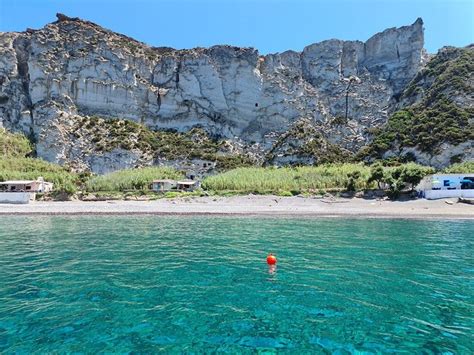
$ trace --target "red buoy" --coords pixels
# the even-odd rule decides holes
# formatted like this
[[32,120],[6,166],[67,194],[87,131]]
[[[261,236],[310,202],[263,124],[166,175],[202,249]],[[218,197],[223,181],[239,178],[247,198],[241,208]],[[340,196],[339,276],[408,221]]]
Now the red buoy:
[[270,265],[275,265],[277,262],[277,260],[276,256],[271,253],[267,256],[267,264]]

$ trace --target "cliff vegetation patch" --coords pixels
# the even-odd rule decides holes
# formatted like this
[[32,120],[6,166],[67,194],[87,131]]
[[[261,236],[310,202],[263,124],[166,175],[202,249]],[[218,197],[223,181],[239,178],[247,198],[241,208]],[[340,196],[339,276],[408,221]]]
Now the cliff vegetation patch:
[[250,166],[253,162],[248,156],[228,152],[225,142],[214,139],[204,130],[200,128],[194,128],[186,132],[164,131],[154,131],[141,124],[129,120],[115,119],[106,119],[98,117],[79,117],[74,126],[72,135],[76,139],[85,139],[90,143],[92,151],[98,153],[109,152],[118,148],[126,150],[135,150],[152,156],[156,159],[177,160],[187,160],[198,159],[215,161],[217,170],[225,170],[241,166]]
[[[386,125],[378,129],[370,129],[373,138],[371,143],[361,149],[357,155],[358,159],[371,158],[382,158],[388,150],[399,154],[404,147],[412,147],[432,156],[440,153],[443,144],[456,145],[474,140],[474,108],[468,103],[472,98],[473,89],[472,82],[474,74],[474,47],[466,48],[446,48],[440,51],[413,80],[404,92],[401,99],[401,103],[409,103],[406,107],[394,113],[389,119]],[[451,162],[462,161],[462,157],[451,157]]]

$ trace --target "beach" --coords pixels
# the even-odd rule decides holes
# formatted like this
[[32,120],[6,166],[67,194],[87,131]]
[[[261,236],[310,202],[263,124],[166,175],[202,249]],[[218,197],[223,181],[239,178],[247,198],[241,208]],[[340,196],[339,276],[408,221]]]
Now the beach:
[[138,215],[142,214],[171,215],[210,215],[233,216],[260,216],[329,217],[394,218],[429,218],[474,219],[474,206],[457,202],[457,199],[428,200],[421,199],[405,201],[396,201],[358,198],[326,198],[265,196],[257,195],[248,195],[244,196],[222,197],[213,196],[205,197],[162,199],[147,201],[125,201],[121,200],[105,201],[66,201],[62,202],[50,201],[35,201],[25,205],[5,204],[0,204],[0,215]]

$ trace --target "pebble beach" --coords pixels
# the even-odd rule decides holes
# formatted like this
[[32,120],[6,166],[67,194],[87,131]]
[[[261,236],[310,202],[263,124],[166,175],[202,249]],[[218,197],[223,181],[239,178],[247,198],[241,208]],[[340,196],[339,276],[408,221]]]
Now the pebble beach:
[[43,201],[36,201],[26,205],[0,204],[0,215],[130,215],[134,214],[179,215],[263,216],[339,217],[390,218],[447,218],[474,219],[474,205],[457,203],[457,199],[427,200],[421,199],[405,201],[396,201],[358,198],[336,198],[332,199],[301,197],[289,197],[248,195],[246,196],[220,197],[206,197],[163,199],[148,201],[124,201],[120,200],[108,201],[67,201],[63,202]]

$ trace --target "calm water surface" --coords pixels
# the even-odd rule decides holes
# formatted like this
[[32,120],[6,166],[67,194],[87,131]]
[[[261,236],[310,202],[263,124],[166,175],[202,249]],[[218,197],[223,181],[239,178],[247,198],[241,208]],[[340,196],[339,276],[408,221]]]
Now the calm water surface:
[[[156,217],[0,217],[0,353],[89,352],[185,352],[274,353],[384,353],[473,354],[474,300],[474,221],[440,221],[237,218],[185,217]],[[272,251],[278,255],[279,263],[274,271],[265,264],[266,253]]]

